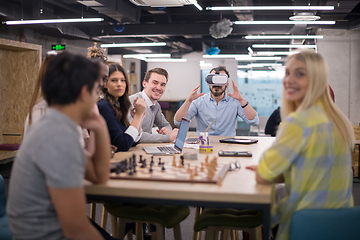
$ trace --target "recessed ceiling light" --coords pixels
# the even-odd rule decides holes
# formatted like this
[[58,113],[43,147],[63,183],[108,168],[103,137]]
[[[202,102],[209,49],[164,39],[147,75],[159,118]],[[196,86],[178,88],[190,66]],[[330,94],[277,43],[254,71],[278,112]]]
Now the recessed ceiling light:
[[282,44],[253,44],[252,47],[255,48],[317,48],[317,46],[315,45],[298,45]]
[[187,59],[183,59],[171,58],[156,58],[158,59],[154,58],[155,59],[151,58],[153,59],[147,59],[144,61],[149,62],[187,62]]

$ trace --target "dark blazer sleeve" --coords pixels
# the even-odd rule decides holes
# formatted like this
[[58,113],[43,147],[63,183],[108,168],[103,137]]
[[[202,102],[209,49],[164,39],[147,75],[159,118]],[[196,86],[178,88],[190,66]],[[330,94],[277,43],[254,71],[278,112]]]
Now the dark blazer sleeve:
[[117,121],[116,116],[114,112],[111,108],[109,103],[105,100],[100,100],[98,103],[99,113],[103,116],[107,123],[108,128],[111,140],[111,144],[117,147],[117,152],[122,151],[128,151],[131,147],[136,145],[136,144],[131,136],[125,133],[126,129],[127,129],[125,125],[120,121]]

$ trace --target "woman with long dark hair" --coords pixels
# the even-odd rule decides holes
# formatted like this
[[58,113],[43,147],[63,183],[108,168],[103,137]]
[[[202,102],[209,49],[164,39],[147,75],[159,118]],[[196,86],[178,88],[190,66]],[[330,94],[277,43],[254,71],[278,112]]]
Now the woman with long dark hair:
[[106,120],[111,140],[111,144],[116,146],[118,151],[128,151],[130,147],[136,145],[140,139],[141,135],[141,125],[146,109],[146,104],[144,99],[139,98],[134,101],[134,110],[132,114],[134,115],[133,121],[130,124],[127,117],[131,104],[129,99],[128,88],[128,84],[129,82],[128,77],[124,68],[118,64],[113,64],[109,66],[109,79],[105,82],[103,90],[103,98],[98,102],[98,106],[100,113]]

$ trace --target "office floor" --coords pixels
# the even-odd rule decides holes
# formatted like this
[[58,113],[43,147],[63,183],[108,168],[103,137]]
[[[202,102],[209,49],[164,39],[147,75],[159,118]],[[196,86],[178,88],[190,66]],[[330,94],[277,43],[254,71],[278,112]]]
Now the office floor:
[[[189,216],[181,223],[181,229],[182,239],[192,239],[193,229],[195,207],[190,207],[191,212]],[[9,179],[12,164],[11,162],[6,164],[0,164],[0,174],[4,177],[5,183],[6,196],[7,196]],[[356,177],[353,184],[353,194],[355,206],[360,206],[360,180]],[[95,220],[100,226],[102,209],[102,204],[97,204],[96,218]],[[167,240],[174,239],[172,229],[165,229],[165,236]],[[111,221],[109,215],[107,225],[107,231],[111,234]],[[87,208],[88,215],[90,211],[90,206],[88,203]],[[204,239],[205,234],[203,233],[202,239]]]

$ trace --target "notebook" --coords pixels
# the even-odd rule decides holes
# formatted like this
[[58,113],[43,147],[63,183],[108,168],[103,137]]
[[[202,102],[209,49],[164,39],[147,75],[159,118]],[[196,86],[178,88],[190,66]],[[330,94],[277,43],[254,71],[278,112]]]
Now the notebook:
[[181,153],[185,142],[185,140],[189,126],[190,122],[190,120],[185,118],[182,118],[179,129],[178,134],[173,147],[168,146],[164,146],[154,147],[153,146],[145,147],[143,149],[146,153],[156,155],[170,155],[177,154]]

